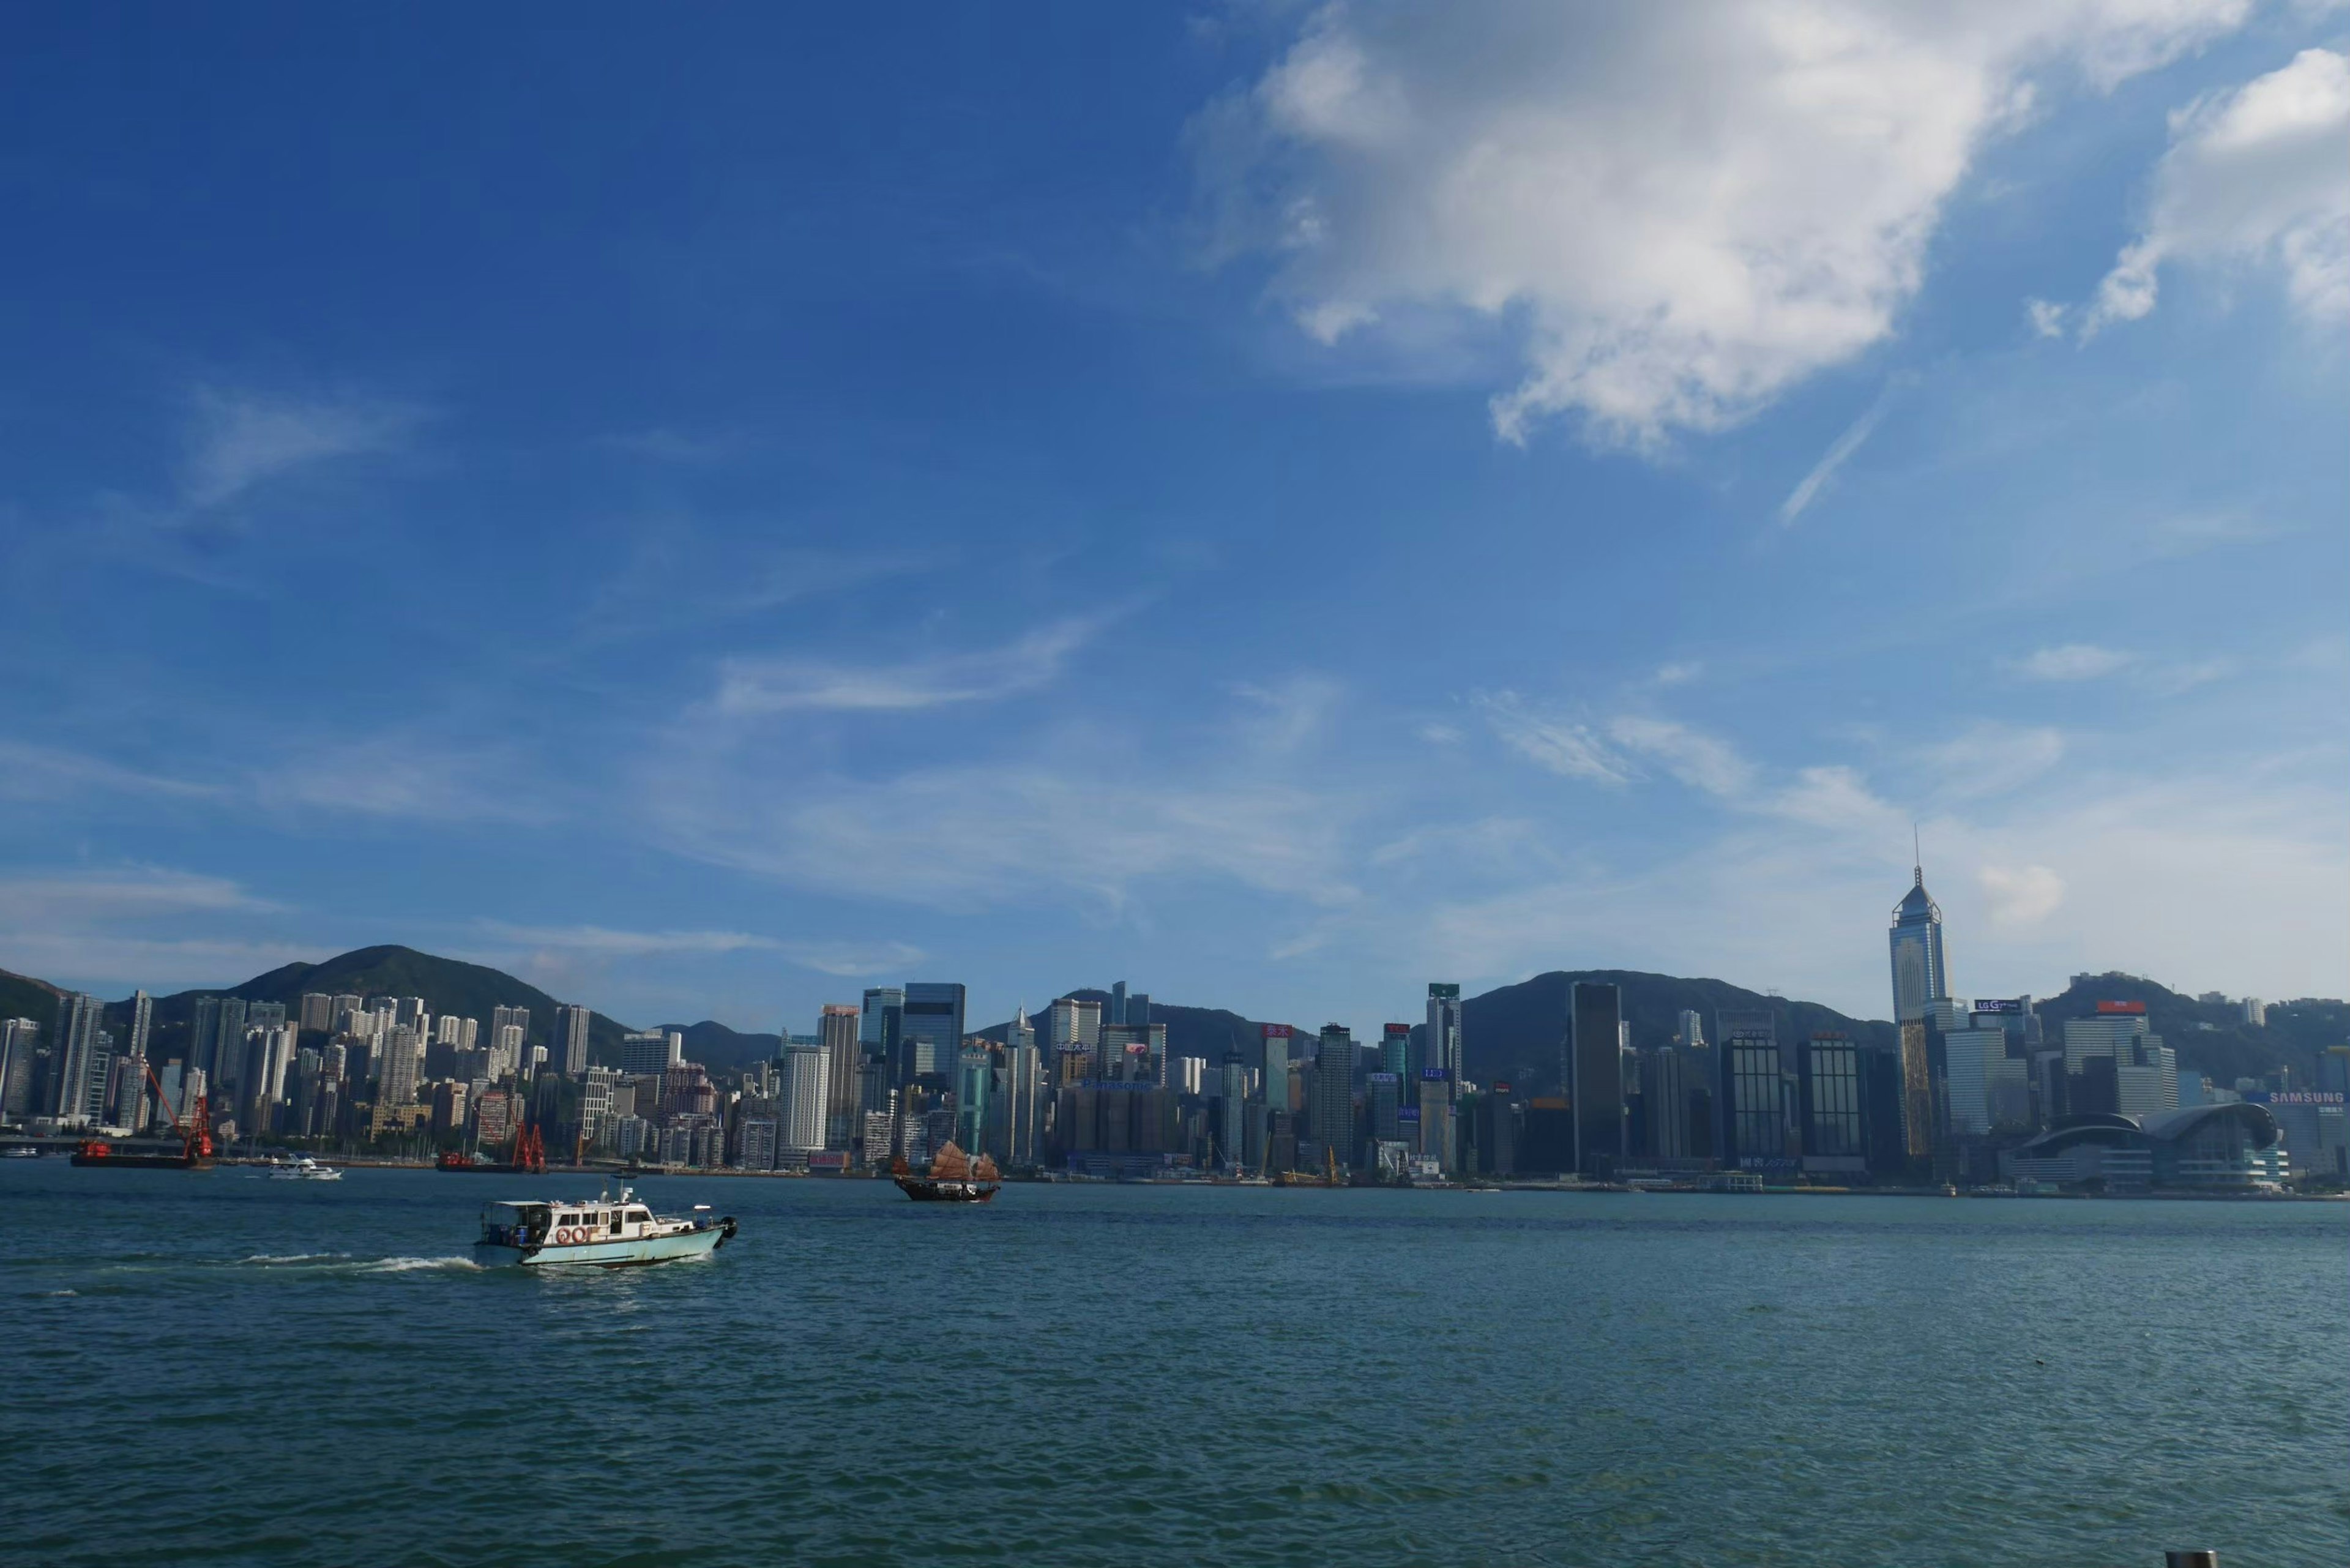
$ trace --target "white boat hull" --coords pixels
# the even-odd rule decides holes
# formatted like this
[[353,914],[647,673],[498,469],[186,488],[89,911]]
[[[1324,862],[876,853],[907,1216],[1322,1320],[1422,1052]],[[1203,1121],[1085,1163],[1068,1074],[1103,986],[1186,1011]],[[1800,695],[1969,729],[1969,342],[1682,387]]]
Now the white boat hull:
[[731,1233],[725,1226],[714,1225],[708,1228],[649,1237],[614,1239],[525,1248],[476,1241],[473,1251],[475,1262],[484,1267],[519,1266],[527,1267],[581,1266],[617,1267],[637,1266],[702,1257],[713,1252]]

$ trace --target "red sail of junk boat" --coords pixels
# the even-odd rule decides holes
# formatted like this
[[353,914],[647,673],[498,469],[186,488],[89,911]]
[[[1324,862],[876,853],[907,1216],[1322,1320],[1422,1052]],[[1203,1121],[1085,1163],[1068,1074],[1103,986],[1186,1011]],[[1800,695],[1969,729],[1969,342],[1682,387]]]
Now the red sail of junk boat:
[[899,1188],[915,1201],[990,1202],[1000,1189],[1001,1175],[992,1158],[983,1153],[974,1162],[951,1139],[935,1155],[925,1176],[913,1175],[901,1155],[891,1161],[891,1174]]

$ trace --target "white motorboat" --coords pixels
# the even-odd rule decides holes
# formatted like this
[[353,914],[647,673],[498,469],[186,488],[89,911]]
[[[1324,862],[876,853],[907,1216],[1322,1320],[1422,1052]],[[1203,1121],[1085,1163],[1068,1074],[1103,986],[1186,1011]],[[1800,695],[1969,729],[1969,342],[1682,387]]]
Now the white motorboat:
[[712,1255],[737,1232],[733,1217],[712,1218],[708,1205],[697,1205],[689,1218],[657,1217],[624,1186],[616,1198],[606,1192],[590,1200],[516,1199],[490,1202],[482,1209],[482,1231],[473,1246],[475,1261],[484,1266],[636,1266]]
[[324,1165],[308,1156],[302,1156],[291,1160],[274,1162],[268,1173],[270,1179],[327,1181],[340,1180],[344,1174],[343,1168]]

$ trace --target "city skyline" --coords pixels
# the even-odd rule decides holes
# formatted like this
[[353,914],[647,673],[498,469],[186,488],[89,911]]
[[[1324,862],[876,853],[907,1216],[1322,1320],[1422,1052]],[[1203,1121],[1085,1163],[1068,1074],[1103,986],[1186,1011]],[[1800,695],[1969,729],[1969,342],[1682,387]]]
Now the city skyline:
[[[476,59],[321,12],[244,33],[163,11],[125,52],[64,11],[35,18],[0,80],[19,145],[16,324],[0,532],[7,718],[0,743],[0,966],[105,993],[215,984],[386,939],[491,963],[619,1017],[706,1016],[762,1030],[888,975],[962,973],[987,1019],[1086,974],[1146,976],[1156,993],[1370,1031],[1419,1006],[1399,972],[1487,987],[1554,967],[1710,975],[1874,1015],[1884,968],[1876,925],[1918,825],[1959,984],[2034,992],[2106,968],[2264,997],[2350,992],[2342,558],[2350,65],[2338,16],[2284,5],[1887,12],[1828,67],[1744,16],[1690,30],[1663,9],[1422,21],[1374,4],[1222,18],[1119,6],[1059,27],[961,33],[863,16],[734,15],[659,41],[485,19]],[[518,113],[503,57],[546,59],[546,99]]]

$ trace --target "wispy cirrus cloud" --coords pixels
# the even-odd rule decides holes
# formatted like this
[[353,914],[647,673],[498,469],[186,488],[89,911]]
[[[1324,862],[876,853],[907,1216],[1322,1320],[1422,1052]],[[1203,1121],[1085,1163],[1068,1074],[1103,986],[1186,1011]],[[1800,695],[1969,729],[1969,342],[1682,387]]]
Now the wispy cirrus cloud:
[[1836,438],[1781,504],[1777,515],[1782,525],[1792,525],[1817,497],[1842,467],[1867,440],[1887,413],[1899,383],[1889,383],[1867,409]]
[[192,392],[183,490],[186,501],[200,509],[218,505],[265,481],[335,459],[397,451],[428,414],[419,406],[345,393],[307,397],[276,395],[200,385]]
[[[252,894],[234,880],[158,866],[129,863],[97,867],[31,867],[0,873],[0,967],[71,986],[88,986],[118,995],[136,985],[234,983],[285,963],[320,955],[266,934],[284,907]],[[251,937],[238,935],[237,927],[259,923],[263,929]]]
[[1055,680],[1071,657],[1093,639],[1107,622],[1103,617],[1082,617],[1049,623],[998,648],[899,663],[860,666],[814,659],[736,658],[723,662],[712,708],[719,714],[741,717],[795,711],[910,711],[947,705],[993,701],[1038,690]]
[[1473,695],[1470,703],[1484,716],[1491,730],[1505,745],[1555,774],[1613,785],[1629,784],[1637,773],[1588,723],[1539,711],[1513,691]]
[[2065,682],[2092,680],[2113,675],[2135,664],[2139,657],[2136,653],[2095,645],[2075,643],[2042,648],[2011,663],[2010,670],[2022,678],[2037,681]]
[[13,742],[0,742],[0,797],[50,799],[84,796],[92,792],[150,796],[203,798],[218,796],[224,792],[216,784],[126,767],[83,753]]

